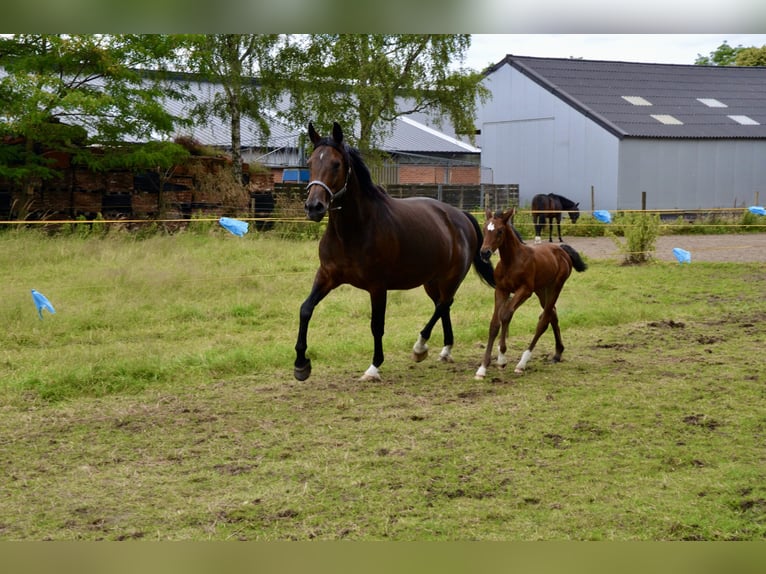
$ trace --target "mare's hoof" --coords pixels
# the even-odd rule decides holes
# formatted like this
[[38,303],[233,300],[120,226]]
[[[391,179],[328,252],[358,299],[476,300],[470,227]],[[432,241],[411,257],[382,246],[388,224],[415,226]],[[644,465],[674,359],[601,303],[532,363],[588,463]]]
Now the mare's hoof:
[[428,357],[428,350],[424,351],[419,353],[413,351],[412,355],[412,359],[416,362],[421,362]]
[[514,372],[517,374],[522,374],[524,373],[524,369],[517,368],[516,367]]
[[378,382],[382,381],[382,380],[379,374],[372,375],[365,373],[365,374],[361,376],[358,380],[361,382]]
[[300,367],[296,365],[294,369],[294,377],[299,381],[304,381],[308,379],[311,373],[311,362],[309,359],[306,364]]
[[439,361],[441,362],[448,363],[454,363],[454,358],[450,355],[440,355],[439,357]]

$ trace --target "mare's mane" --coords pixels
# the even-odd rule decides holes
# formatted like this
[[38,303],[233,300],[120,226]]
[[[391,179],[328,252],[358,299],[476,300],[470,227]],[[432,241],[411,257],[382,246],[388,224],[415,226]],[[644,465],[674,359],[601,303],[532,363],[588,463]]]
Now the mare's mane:
[[323,137],[315,146],[315,148],[325,145],[333,148],[340,152],[344,159],[350,167],[358,182],[361,192],[371,199],[379,199],[383,197],[390,197],[383,187],[373,182],[371,174],[358,149],[351,146],[344,142],[339,145],[332,137]]

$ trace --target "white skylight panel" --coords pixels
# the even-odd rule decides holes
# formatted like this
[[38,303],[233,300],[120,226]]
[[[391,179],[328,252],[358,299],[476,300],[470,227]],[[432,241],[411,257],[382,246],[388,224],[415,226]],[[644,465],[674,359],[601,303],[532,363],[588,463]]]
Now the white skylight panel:
[[697,100],[708,107],[713,108],[727,108],[727,105],[714,98],[697,98]]
[[661,123],[665,125],[683,125],[683,122],[671,115],[665,114],[652,114],[651,117]]
[[625,100],[635,106],[652,106],[652,103],[642,97],[638,96],[620,96]]
[[726,117],[728,117],[741,125],[748,125],[752,126],[756,125],[760,125],[760,123],[745,115],[730,115]]

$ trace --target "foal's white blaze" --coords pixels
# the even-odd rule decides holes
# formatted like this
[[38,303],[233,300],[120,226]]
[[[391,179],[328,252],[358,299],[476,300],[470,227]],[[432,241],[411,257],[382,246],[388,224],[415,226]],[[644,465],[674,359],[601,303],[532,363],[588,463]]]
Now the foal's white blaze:
[[490,221],[487,225],[487,230],[489,231],[493,231],[495,230],[495,226],[493,222]]
[[527,349],[523,353],[521,358],[514,370],[518,373],[522,373],[531,357],[532,353],[531,351]]

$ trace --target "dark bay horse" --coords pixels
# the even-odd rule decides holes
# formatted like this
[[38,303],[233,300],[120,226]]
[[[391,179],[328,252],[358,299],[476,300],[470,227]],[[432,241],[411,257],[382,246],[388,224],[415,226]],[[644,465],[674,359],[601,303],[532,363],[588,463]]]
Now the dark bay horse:
[[561,227],[562,211],[567,211],[572,223],[576,223],[579,216],[579,204],[560,195],[552,194],[538,194],[533,197],[531,205],[532,216],[535,229],[535,242],[540,242],[543,229],[547,218],[549,229],[549,242],[552,242],[552,233],[554,219],[557,224],[559,242],[563,242],[561,235]]
[[426,358],[428,348],[426,344],[437,321],[441,319],[444,335],[444,346],[438,358],[451,362],[451,348],[454,342],[450,314],[454,296],[472,264],[486,283],[494,287],[493,266],[479,256],[482,237],[481,227],[473,216],[438,200],[422,197],[399,199],[390,197],[381,186],[374,184],[370,173],[359,152],[345,143],[341,127],[335,122],[331,137],[321,137],[310,123],[308,129],[314,148],[308,162],[310,174],[304,208],[308,218],[317,222],[329,214],[326,230],[319,243],[319,265],[310,293],[301,306],[294,375],[299,380],[306,380],[311,374],[311,361],[306,355],[308,326],[316,305],[338,286],[348,284],[369,292],[371,303],[371,329],[374,341],[372,363],[360,380],[380,380],[379,369],[384,360],[382,341],[388,290],[411,289],[422,285],[435,306],[432,316],[421,331],[413,349],[413,356],[417,362]]
[[483,379],[490,361],[493,343],[500,330],[497,364],[504,367],[507,362],[505,355],[507,331],[514,313],[532,294],[536,294],[543,310],[538,320],[534,336],[515,368],[516,373],[522,373],[538,340],[550,324],[553,328],[555,343],[554,363],[560,361],[564,348],[561,337],[555,305],[562,289],[573,269],[581,273],[587,267],[579,254],[569,245],[552,243],[530,246],[520,242],[511,222],[514,209],[494,214],[487,209],[481,255],[487,262],[495,251],[499,251],[500,259],[494,270],[495,284],[494,310],[490,324],[488,342],[481,365],[475,375],[475,379]]

